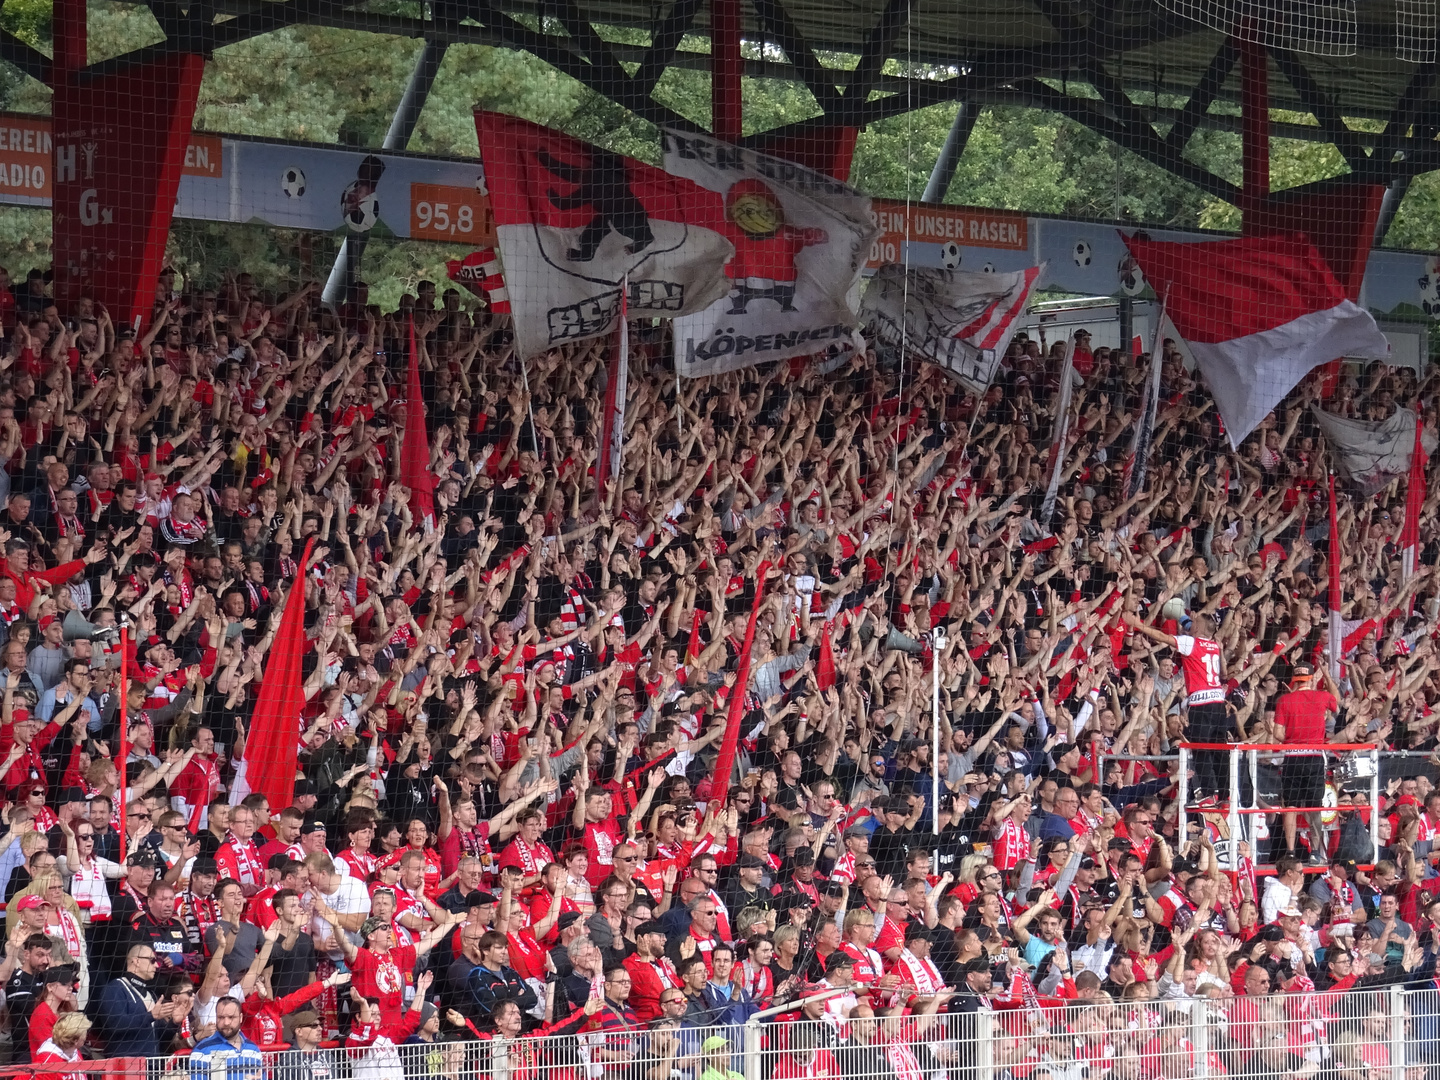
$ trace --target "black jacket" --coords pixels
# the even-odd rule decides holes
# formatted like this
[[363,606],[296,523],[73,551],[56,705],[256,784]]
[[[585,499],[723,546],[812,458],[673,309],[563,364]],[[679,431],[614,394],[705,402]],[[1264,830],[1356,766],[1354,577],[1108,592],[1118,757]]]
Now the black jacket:
[[532,986],[524,981],[512,967],[502,967],[498,972],[478,964],[470,973],[467,982],[470,997],[477,1010],[485,1016],[493,1016],[495,1008],[504,1001],[516,1001],[522,1013],[526,1013],[537,1004],[537,996]]

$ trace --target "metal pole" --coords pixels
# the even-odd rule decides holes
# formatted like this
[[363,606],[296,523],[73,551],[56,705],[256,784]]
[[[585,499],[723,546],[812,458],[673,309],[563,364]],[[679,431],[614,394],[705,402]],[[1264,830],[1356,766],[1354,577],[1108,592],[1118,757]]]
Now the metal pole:
[[678,367],[678,358],[675,367],[676,415],[678,433],[682,438],[684,434],[683,407],[681,399],[682,390],[681,385],[681,379]]
[[761,1080],[760,1059],[760,1030],[757,1018],[753,1016],[746,1021],[743,1032],[744,1072],[745,1080]]
[[1370,750],[1373,764],[1371,780],[1371,801],[1370,828],[1372,844],[1372,864],[1379,861],[1381,846],[1378,825],[1379,816],[1378,811],[1380,804],[1380,753],[1378,744]]
[[936,838],[936,847],[933,854],[934,873],[939,874],[940,796],[941,784],[939,771],[940,737],[940,664],[943,653],[949,643],[943,628],[937,628],[932,635],[932,831]]
[[128,729],[128,664],[129,642],[128,625],[122,620],[120,632],[119,707],[119,726],[117,807],[119,811],[122,831],[121,844],[121,855],[128,853],[127,840],[123,834],[127,821],[125,814],[126,802],[126,766],[129,752]]
[[1188,787],[1189,753],[1188,748],[1182,744],[1178,746],[1179,762],[1177,779],[1178,789],[1177,795],[1178,813],[1178,827],[1177,838],[1182,840],[1186,836],[1187,822]]
[[522,372],[522,381],[526,398],[527,410],[532,433],[532,448],[538,461],[540,456],[538,445],[538,432],[536,428],[526,365],[524,359],[520,357],[518,361]]
[[978,118],[980,107],[962,101],[922,194],[922,202],[938,203],[943,201]]
[[1228,815],[1230,865],[1229,869],[1233,872],[1238,870],[1240,863],[1239,845],[1240,841],[1239,785],[1240,771],[1240,748],[1238,744],[1231,747],[1229,757],[1230,791]]
[[[1389,1039],[1389,1056],[1390,1070],[1393,1080],[1404,1080],[1406,1056],[1405,1013],[1405,990],[1400,986],[1391,986],[1389,997],[1390,1024]],[[1372,808],[1372,817],[1376,816],[1373,810],[1377,808]]]
[[1373,248],[1383,246],[1385,238],[1411,183],[1411,176],[1401,176],[1391,181],[1385,192],[1377,218],[1372,244]]
[[973,1014],[976,1019],[976,1035],[978,1044],[977,1063],[977,1080],[994,1080],[996,1072],[994,1051],[995,1031],[995,1014],[991,1011],[982,1010]]
[[1194,1080],[1206,1080],[1209,1074],[1208,1065],[1209,1039],[1209,1018],[1206,998],[1198,997],[1191,1000],[1190,1019],[1190,1035],[1194,1057]]
[[[424,43],[382,143],[382,150],[404,150],[414,132],[448,46],[448,42],[428,40]],[[358,271],[366,242],[365,233],[345,238],[322,292],[322,301],[333,304],[345,303],[354,276]]]
[[381,147],[386,150],[405,150],[413,134],[449,44],[445,41],[426,40],[418,57]]

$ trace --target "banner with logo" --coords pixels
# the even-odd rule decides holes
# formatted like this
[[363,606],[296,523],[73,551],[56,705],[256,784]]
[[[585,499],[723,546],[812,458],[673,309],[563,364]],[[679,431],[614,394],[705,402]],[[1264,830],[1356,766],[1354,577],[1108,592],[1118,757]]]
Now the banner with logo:
[[725,235],[720,199],[692,182],[555,131],[501,114],[476,112],[479,143],[505,274],[516,341],[523,358],[557,346],[613,333],[622,308],[621,289],[626,282],[629,318],[675,318],[703,310],[729,291],[723,266],[735,250]]
[[724,212],[719,226],[735,250],[725,267],[728,294],[697,314],[675,320],[676,370],[687,377],[708,375],[793,356],[820,352],[833,343],[849,341],[858,321],[851,299],[878,231],[872,216],[870,199],[825,174],[704,136],[665,130],[662,135],[666,171],[689,180],[718,195]]

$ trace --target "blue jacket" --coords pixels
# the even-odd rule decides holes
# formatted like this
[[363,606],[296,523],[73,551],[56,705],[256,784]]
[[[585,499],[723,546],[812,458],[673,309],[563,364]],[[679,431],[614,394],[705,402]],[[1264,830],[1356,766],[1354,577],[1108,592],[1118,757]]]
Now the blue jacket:
[[217,1031],[194,1046],[189,1058],[191,1080],[211,1080],[215,1075],[214,1066],[223,1062],[223,1074],[226,1080],[244,1080],[248,1077],[258,1077],[264,1074],[264,1059],[257,1045],[241,1034],[239,1049],[235,1047]]
[[728,999],[724,997],[713,983],[707,981],[701,992],[701,997],[705,1007],[712,1017],[711,1024],[715,1026],[741,1026],[759,1009],[752,996],[747,990],[733,983],[729,984],[730,991]]
[[159,999],[144,982],[131,974],[127,973],[105,985],[97,1014],[97,1024],[104,1042],[107,1057],[154,1057],[158,1052],[157,1022],[150,1013]]

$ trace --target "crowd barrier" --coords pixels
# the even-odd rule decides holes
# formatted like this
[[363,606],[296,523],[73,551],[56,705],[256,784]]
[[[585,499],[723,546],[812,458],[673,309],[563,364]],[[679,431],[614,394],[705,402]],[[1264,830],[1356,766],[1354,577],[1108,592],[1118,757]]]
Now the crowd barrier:
[[[1380,989],[1235,997],[1219,986],[1200,986],[1194,998],[1064,1003],[1027,994],[1028,1002],[996,1001],[994,1010],[918,1015],[841,1017],[853,1000],[815,1001],[803,1014],[778,1009],[734,1025],[717,1027],[665,1026],[555,1036],[408,1044],[360,1052],[335,1047],[307,1054],[292,1050],[264,1054],[263,1071],[214,1054],[204,1064],[181,1055],[149,1059],[93,1060],[62,1068],[47,1066],[6,1069],[2,1075],[94,1080],[122,1077],[151,1080],[606,1080],[1120,1080],[1218,1080],[1223,1077],[1301,1078],[1321,1074],[1334,1080],[1423,1080],[1432,1065],[1440,1066],[1440,993],[1433,989]],[[706,1048],[713,1035],[726,1041]]]
[[[1233,870],[1241,866],[1241,842],[1249,843],[1252,859],[1257,849],[1251,819],[1256,815],[1274,815],[1288,812],[1320,814],[1335,808],[1323,806],[1289,808],[1277,805],[1262,805],[1256,794],[1259,789],[1259,767],[1261,759],[1278,760],[1288,756],[1323,756],[1327,766],[1341,761],[1346,785],[1367,788],[1371,807],[1379,805],[1381,748],[1376,744],[1296,743],[1284,744],[1178,743],[1178,786],[1179,836],[1185,836],[1188,819],[1197,814],[1203,818],[1223,818],[1226,828],[1224,842],[1215,844],[1224,868]],[[1227,755],[1228,763],[1228,785],[1221,798],[1209,807],[1190,806],[1190,776],[1196,752]],[[1378,860],[1380,848],[1379,815],[1370,814],[1368,823],[1371,845],[1371,862]],[[1248,782],[1248,806],[1241,771]]]

